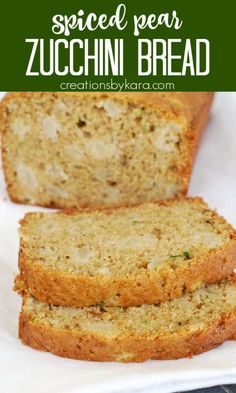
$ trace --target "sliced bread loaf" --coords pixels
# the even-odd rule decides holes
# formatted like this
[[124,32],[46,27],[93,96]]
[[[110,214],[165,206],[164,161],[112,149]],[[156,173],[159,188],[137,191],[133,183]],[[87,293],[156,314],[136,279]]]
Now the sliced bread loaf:
[[208,283],[216,282],[231,274],[236,266],[236,237],[234,229],[213,211],[199,198],[187,198],[156,203],[149,203],[130,208],[106,209],[102,211],[92,211],[48,213],[28,213],[21,222],[19,263],[20,275],[16,281],[16,288],[21,292],[27,292],[38,299],[50,304],[80,307],[101,303],[111,306],[126,306],[156,303],[180,296],[186,291],[191,291]]
[[34,93],[10,93],[1,104],[2,153],[4,169],[8,192],[12,200],[21,203],[27,203],[64,208],[99,207],[104,205],[113,206],[127,205],[184,195],[187,190],[193,161],[200,133],[207,119],[212,98],[212,93]]
[[148,305],[127,308],[94,306],[81,309],[59,306],[51,306],[29,297],[25,298],[20,316],[19,336],[24,343],[36,349],[48,351],[60,356],[87,360],[102,361],[139,362],[149,359],[175,359],[183,357],[190,357],[208,350],[231,338],[236,331],[236,285],[229,282],[209,286],[165,303],[158,306]]

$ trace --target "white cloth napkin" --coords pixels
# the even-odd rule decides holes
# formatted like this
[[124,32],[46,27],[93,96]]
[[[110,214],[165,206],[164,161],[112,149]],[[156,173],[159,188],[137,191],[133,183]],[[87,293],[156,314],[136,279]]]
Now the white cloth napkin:
[[[12,291],[13,279],[17,272],[18,237],[17,228],[19,219],[28,211],[41,210],[33,207],[13,204],[7,200],[4,190],[4,183],[1,179],[0,190],[0,392],[5,393],[140,393],[173,392],[220,384],[236,383],[236,342],[227,342],[218,348],[190,359],[183,359],[175,361],[149,361],[139,364],[100,363],[63,359],[50,354],[36,351],[21,344],[17,337],[18,314],[20,307],[20,298]],[[220,93],[216,95],[211,118],[203,138],[198,154],[190,188],[190,195],[202,195],[211,206],[217,210],[236,226],[236,93]]]

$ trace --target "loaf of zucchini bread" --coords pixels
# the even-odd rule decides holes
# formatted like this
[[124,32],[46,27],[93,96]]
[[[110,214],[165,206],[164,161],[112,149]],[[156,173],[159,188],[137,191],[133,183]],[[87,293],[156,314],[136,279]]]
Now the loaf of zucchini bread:
[[184,198],[179,200],[170,200],[157,203],[148,203],[134,207],[75,212],[41,213],[28,213],[21,222],[19,263],[20,275],[16,281],[16,289],[23,294],[28,293],[42,301],[50,304],[82,307],[100,303],[107,306],[127,306],[157,303],[181,296],[187,291],[192,291],[209,283],[217,282],[232,274],[236,266],[236,234],[232,227],[212,210],[199,198]]
[[51,207],[71,208],[127,205],[185,195],[188,187],[194,156],[201,131],[207,119],[213,94],[207,92],[199,93],[70,93],[28,93],[13,93],[6,96],[1,104],[1,116],[0,125],[2,137],[2,151],[3,165],[8,192],[13,201]]
[[139,362],[149,359],[175,359],[183,357],[187,357],[204,352],[220,344],[234,335],[236,330],[236,284],[229,281],[221,284],[213,284],[177,299],[158,305],[145,305],[138,307],[130,307],[126,308],[116,307],[93,306],[84,308],[74,308],[59,306],[52,306],[41,302],[31,297],[25,297],[20,317],[19,330],[19,336],[23,343],[39,350],[48,351],[60,356],[81,359],[99,361]]

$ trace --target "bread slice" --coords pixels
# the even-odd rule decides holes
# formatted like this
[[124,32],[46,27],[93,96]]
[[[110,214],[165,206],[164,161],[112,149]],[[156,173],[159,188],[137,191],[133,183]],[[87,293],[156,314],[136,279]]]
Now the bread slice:
[[81,359],[101,361],[140,362],[149,359],[175,359],[183,357],[187,357],[204,352],[231,338],[236,331],[236,284],[231,282],[213,284],[205,288],[184,296],[159,305],[145,305],[138,307],[130,307],[126,308],[94,306],[80,309],[60,306],[51,306],[29,297],[25,298],[20,316],[19,333],[22,342],[36,349],[48,351],[60,356]]
[[14,202],[35,204],[49,207],[70,208],[129,205],[184,195],[187,190],[194,156],[201,131],[207,118],[212,98],[212,93],[34,93],[10,93],[3,101],[1,106],[2,150],[3,164],[8,192]]
[[130,208],[107,209],[102,211],[61,212],[57,213],[28,213],[21,222],[20,235],[20,250],[19,259],[20,275],[15,284],[19,291],[27,292],[38,299],[50,304],[82,307],[100,303],[110,306],[126,306],[157,303],[180,296],[186,291],[191,291],[208,283],[216,282],[231,274],[236,267],[236,234],[230,225],[213,211],[198,197],[157,203],[149,203]]

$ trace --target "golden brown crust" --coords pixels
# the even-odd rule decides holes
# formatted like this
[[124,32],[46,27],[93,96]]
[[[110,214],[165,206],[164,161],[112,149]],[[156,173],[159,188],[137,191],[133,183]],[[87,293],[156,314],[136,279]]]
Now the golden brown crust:
[[[3,166],[8,193],[12,201],[19,203],[28,203],[24,200],[19,195],[15,195],[8,172],[5,145],[5,141],[7,130],[7,104],[12,98],[19,97],[24,98],[43,95],[48,95],[55,98],[61,95],[68,94],[72,96],[79,97],[91,96],[92,97],[102,97],[117,98],[125,101],[129,100],[133,103],[151,107],[157,110],[167,118],[182,118],[186,120],[188,125],[186,132],[183,138],[184,154],[181,172],[178,176],[182,184],[177,196],[184,196],[187,192],[192,168],[198,145],[201,134],[208,117],[213,95],[213,93],[205,92],[184,93],[176,92],[161,93],[147,92],[126,92],[114,93],[98,92],[94,93],[84,92],[59,92],[55,93],[43,92],[29,92],[19,93],[10,93],[5,97],[0,105],[0,134],[2,134],[2,148]],[[48,207],[68,208],[68,204],[65,199],[64,201],[52,201],[49,203],[41,203],[37,200],[37,204]],[[85,204],[80,207],[87,207]]]
[[19,324],[19,337],[23,343],[35,349],[47,351],[59,356],[83,360],[104,361],[141,362],[150,359],[176,359],[184,357],[189,357],[209,350],[219,345],[233,336],[236,329],[236,314],[222,315],[220,319],[216,321],[205,329],[195,333],[188,332],[183,335],[174,334],[167,336],[163,336],[152,339],[142,336],[136,337],[125,335],[111,339],[105,339],[98,335],[79,331],[72,331],[68,329],[60,329],[45,325],[41,322],[32,322],[28,314],[22,311],[20,315]]
[[106,277],[102,276],[90,277],[75,275],[67,275],[60,272],[51,271],[36,263],[32,263],[26,260],[22,251],[20,254],[19,267],[20,265],[20,276],[16,281],[15,288],[21,293],[29,293],[33,296],[42,301],[50,304],[83,307],[103,302],[108,306],[130,306],[163,302],[173,298],[182,296],[186,291],[190,292],[209,283],[216,283],[233,274],[233,271],[236,267],[236,239],[234,238],[224,247],[216,251],[210,251],[204,255],[201,259],[194,260],[185,267],[181,267],[174,270],[163,270],[156,272],[148,272],[142,275],[125,277]]

